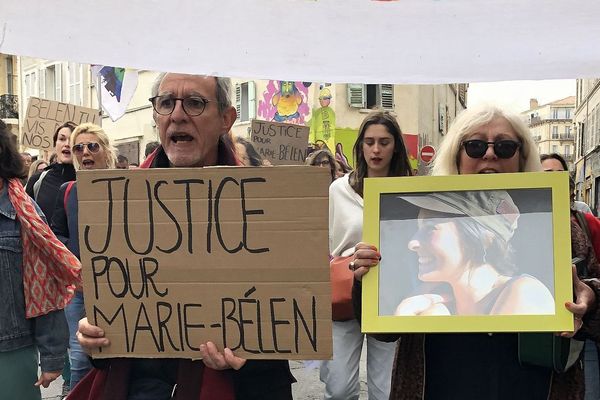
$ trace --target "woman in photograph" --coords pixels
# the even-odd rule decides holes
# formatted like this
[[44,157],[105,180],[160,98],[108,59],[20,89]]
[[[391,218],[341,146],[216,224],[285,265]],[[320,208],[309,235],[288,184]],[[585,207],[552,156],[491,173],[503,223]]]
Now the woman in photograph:
[[[111,144],[109,138],[101,127],[90,123],[84,123],[75,128],[70,138],[70,147],[74,155],[73,164],[77,170],[111,169],[115,168],[117,158],[115,149]],[[67,182],[60,187],[51,225],[53,231],[56,235],[76,257],[80,259],[78,228],[78,213],[77,190],[76,182]],[[74,388],[77,384],[91,369],[91,365],[89,359],[77,341],[76,334],[79,320],[85,316],[83,293],[79,287],[74,297],[65,310],[69,329],[69,335],[71,372],[70,389]]]
[[554,298],[546,286],[533,276],[518,273],[514,258],[514,251],[510,242],[517,226],[519,211],[509,194],[505,191],[447,192],[433,193],[421,196],[399,196],[404,200],[420,208],[418,216],[418,230],[408,244],[408,248],[418,255],[418,279],[424,283],[441,283],[436,289],[404,299],[396,309],[395,315],[477,315],[554,314]]
[[[331,256],[351,256],[355,251],[355,244],[361,240],[363,227],[363,196],[364,178],[408,176],[411,172],[407,153],[398,122],[389,114],[380,112],[368,115],[362,123],[354,146],[355,170],[332,183],[329,190],[329,239]],[[325,384],[325,399],[358,399],[360,387],[359,380],[359,366],[362,348],[365,336],[361,331],[359,323],[356,319],[341,321],[333,321],[333,360],[321,363],[320,378]],[[380,342],[367,334],[367,383],[370,400],[387,400],[389,396],[392,368],[396,344]],[[334,170],[331,164],[333,178]]]
[[[439,333],[435,334],[406,334],[376,335],[378,339],[386,341],[396,340],[400,337],[395,363],[390,400],[422,398],[427,400],[456,399],[566,400],[583,399],[584,385],[580,363],[576,363],[563,374],[554,373],[553,368],[528,365],[519,361],[519,333]],[[527,172],[542,171],[537,148],[528,129],[519,115],[510,114],[491,105],[477,108],[469,108],[458,115],[441,145],[433,164],[432,175],[440,175]],[[571,337],[582,328],[586,315],[585,325],[599,317],[592,313],[595,303],[594,291],[598,292],[594,282],[589,283],[594,289],[578,279],[574,273],[573,284],[575,302],[568,302],[564,305],[574,316],[574,332],[561,332],[562,337]],[[360,282],[369,269],[377,265],[381,256],[374,245],[358,242],[352,263],[355,279],[353,298],[355,302],[355,312],[359,313],[362,289]]]

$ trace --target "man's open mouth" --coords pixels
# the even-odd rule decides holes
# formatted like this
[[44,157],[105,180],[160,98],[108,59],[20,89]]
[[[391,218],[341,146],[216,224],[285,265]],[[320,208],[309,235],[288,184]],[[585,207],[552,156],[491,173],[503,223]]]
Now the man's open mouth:
[[173,134],[170,139],[175,143],[182,142],[188,142],[193,140],[192,136],[185,134]]

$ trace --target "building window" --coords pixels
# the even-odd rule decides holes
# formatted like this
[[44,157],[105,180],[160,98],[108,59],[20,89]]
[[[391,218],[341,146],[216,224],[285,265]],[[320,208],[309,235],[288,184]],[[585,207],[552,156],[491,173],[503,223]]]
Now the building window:
[[558,119],[559,117],[559,109],[555,108],[553,109],[552,110],[552,119]]
[[552,145],[552,153],[557,153],[558,151],[558,146],[556,145]]
[[571,154],[571,149],[570,145],[565,145],[564,149],[565,155],[570,156]]
[[62,81],[61,64],[55,64],[48,67],[40,73],[44,75],[44,98],[51,100],[62,101]]
[[26,101],[28,102],[30,97],[38,97],[37,71],[31,71],[25,73],[24,82],[24,93]]
[[571,110],[572,109],[568,108],[566,109],[565,110],[565,119],[570,119],[571,117]]
[[235,95],[237,118],[238,122],[245,122],[255,118],[256,116],[256,94],[255,83],[252,81],[235,84]]
[[13,57],[11,56],[7,56],[6,58],[7,84],[7,94],[15,94],[14,91],[14,80],[13,61]]
[[558,130],[558,126],[552,126],[552,139],[558,139],[559,137]]
[[567,138],[571,136],[571,127],[572,126],[568,125],[566,126],[565,127],[565,134]]
[[365,109],[394,109],[394,86],[391,84],[348,84],[348,102],[350,107]]
[[80,64],[69,62],[68,66],[69,86],[69,103],[77,105],[82,105],[82,68]]
[[595,114],[596,113],[592,112],[589,118],[589,126],[588,124],[589,129],[586,132],[586,144],[585,148],[586,152],[593,147],[595,132],[595,125],[596,121]]
[[578,156],[583,156],[585,153],[585,143],[584,141],[586,129],[586,123],[584,122],[580,122],[582,123],[578,123],[578,128],[576,132],[578,146],[577,148]]
[[600,137],[600,106],[597,106],[595,109],[596,114],[595,119],[596,125],[595,123],[596,128],[595,132],[593,134],[593,143],[598,145],[598,141]]
[[134,163],[139,164],[139,154],[140,140],[136,138],[135,140],[122,143],[115,144],[115,147],[117,150],[118,155],[121,155],[127,158],[129,164]]

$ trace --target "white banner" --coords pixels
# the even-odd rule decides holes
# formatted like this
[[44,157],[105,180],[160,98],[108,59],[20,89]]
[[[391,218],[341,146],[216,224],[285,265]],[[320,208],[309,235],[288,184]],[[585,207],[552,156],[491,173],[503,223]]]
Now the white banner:
[[430,83],[590,77],[600,76],[600,51],[596,40],[600,37],[600,0],[411,0],[391,1],[349,0],[230,0],[208,1],[184,0],[63,0],[59,2],[43,0],[0,0],[0,52],[4,53],[104,65],[116,65],[130,68],[297,81],[384,83]]

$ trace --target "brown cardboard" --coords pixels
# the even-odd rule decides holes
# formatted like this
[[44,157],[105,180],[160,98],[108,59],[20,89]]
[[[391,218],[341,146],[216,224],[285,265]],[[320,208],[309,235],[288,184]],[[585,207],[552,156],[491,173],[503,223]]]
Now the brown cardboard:
[[274,165],[303,165],[306,158],[308,145],[309,127],[298,125],[259,120],[253,119],[251,126],[251,142],[260,155]]
[[71,121],[78,125],[82,123],[90,122],[100,126],[101,122],[99,110],[83,107],[61,102],[34,97],[30,97],[25,118],[23,125],[23,134],[21,140],[21,144],[26,147],[44,150],[50,150],[53,146],[53,136],[58,126],[66,122]]
[[[79,204],[79,231],[86,311],[89,320],[103,329],[111,342],[111,346],[97,353],[94,357],[166,357],[199,358],[198,345],[211,340],[221,349],[226,345],[237,355],[248,358],[285,359],[330,359],[332,354],[330,290],[328,260],[328,198],[329,174],[325,169],[300,166],[254,168],[234,167],[79,171],[77,176]],[[151,199],[152,211],[150,215],[148,195]]]

